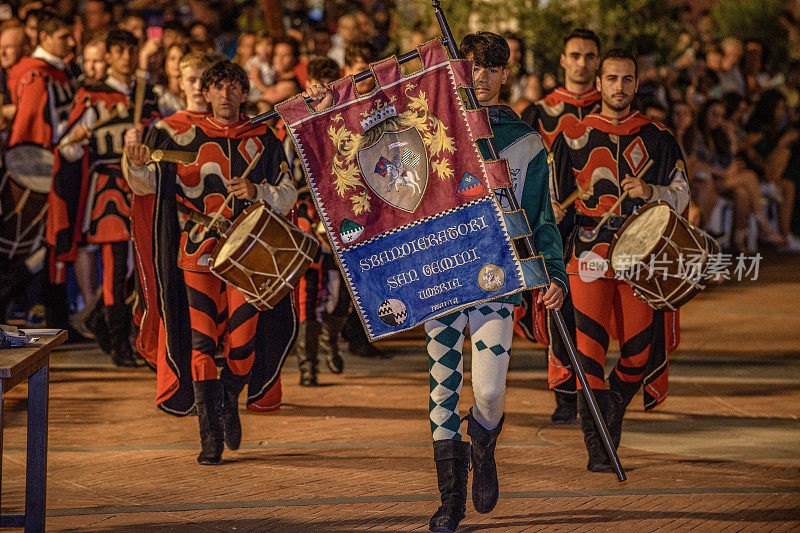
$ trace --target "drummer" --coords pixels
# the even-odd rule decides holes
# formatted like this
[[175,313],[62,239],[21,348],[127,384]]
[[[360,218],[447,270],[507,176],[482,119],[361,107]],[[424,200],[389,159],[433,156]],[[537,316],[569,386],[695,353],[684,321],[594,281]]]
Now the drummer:
[[[71,20],[49,9],[39,11],[37,25],[39,44],[30,57],[22,57],[9,71],[7,82],[12,104],[17,108],[9,133],[7,159],[16,147],[29,148],[24,158],[38,158],[29,162],[35,169],[45,166],[67,125],[74,89],[72,76],[64,60],[74,52],[75,42],[73,36]],[[44,260],[44,247],[36,251],[32,249],[29,257],[17,257],[9,264],[0,263],[5,274],[0,279],[0,321],[5,313],[6,297],[24,289],[34,272],[41,270]],[[64,263],[56,262],[51,253],[50,258],[51,281],[46,299],[48,303],[48,322],[51,326],[66,329],[68,311]],[[52,168],[42,177],[48,180],[52,179]]]
[[[144,144],[127,144],[126,153],[130,166],[130,178],[137,193],[156,192],[155,226],[155,265],[168,354],[176,366],[191,375],[199,422],[202,450],[197,459],[203,465],[220,465],[224,445],[237,450],[241,439],[241,427],[238,415],[238,397],[255,367],[270,368],[268,379],[256,386],[250,379],[249,406],[253,405],[273,384],[296,335],[296,321],[289,295],[272,309],[259,312],[237,289],[224,283],[210,272],[208,262],[219,237],[218,233],[203,227],[189,213],[211,216],[217,213],[232,222],[252,200],[263,200],[282,213],[287,214],[297,201],[297,192],[290,176],[279,169],[286,159],[281,144],[267,126],[251,126],[240,110],[247,97],[249,83],[244,69],[229,61],[219,61],[204,71],[199,84],[203,98],[210,105],[211,113],[181,113],[157,123],[147,135]],[[214,359],[224,334],[227,360],[220,379]],[[186,323],[191,325],[191,346],[186,346],[181,337]],[[159,405],[166,410],[174,410],[168,400]],[[192,391],[178,390],[173,401]],[[147,164],[155,164],[155,175],[145,170]],[[188,411],[190,402],[182,407]]]
[[[612,49],[603,56],[595,83],[603,101],[600,112],[588,115],[578,124],[564,129],[553,142],[551,153],[551,190],[554,202],[563,202],[577,187],[587,190],[594,179],[593,191],[575,200],[576,214],[571,231],[571,251],[568,257],[567,270],[576,315],[577,347],[589,384],[597,399],[615,445],[619,444],[623,413],[644,380],[648,390],[662,390],[661,399],[666,396],[666,379],[665,320],[662,312],[657,312],[637,298],[628,284],[613,277],[605,260],[610,241],[625,219],[646,202],[664,201],[681,214],[689,203],[689,191],[681,149],[671,133],[662,125],[630,108],[638,86],[636,59],[628,50]],[[594,472],[612,472],[611,465],[583,396],[579,394],[578,410],[589,458],[587,468]],[[621,357],[605,384],[604,367],[609,338],[614,333],[619,338]],[[616,324],[617,332],[611,331],[612,323]],[[606,222],[600,220],[610,212]],[[600,230],[593,232],[602,221]]]

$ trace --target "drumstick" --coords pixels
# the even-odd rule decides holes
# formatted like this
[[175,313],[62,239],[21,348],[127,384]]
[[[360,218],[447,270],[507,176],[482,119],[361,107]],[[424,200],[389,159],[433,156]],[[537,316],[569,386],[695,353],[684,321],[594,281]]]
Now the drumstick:
[[195,225],[190,232],[189,238],[193,240],[196,237],[203,238],[208,228],[213,227],[217,222],[220,217],[223,210],[234,196],[234,192],[230,192],[225,199],[222,204],[219,208],[213,215],[208,223],[208,227],[205,227],[201,230],[197,229],[201,226],[199,224]]
[[[86,128],[90,133],[108,123],[112,120],[118,117],[120,113],[118,108],[114,107],[105,118],[96,122],[91,126]],[[74,144],[79,141],[72,141],[70,137],[66,137],[59,143],[58,148],[62,148],[69,145]]]
[[[593,240],[597,235],[602,227],[614,213],[612,212],[618,208],[621,203],[628,195],[627,189],[618,199],[615,203],[602,217],[595,228],[583,240],[586,242]],[[646,165],[635,175],[633,177],[637,178],[645,173],[653,163],[654,159],[650,159]],[[628,177],[631,177],[629,174]]]
[[143,105],[146,81],[145,76],[138,71],[135,76],[136,80],[134,103],[133,125],[136,126],[141,122],[143,111]]
[[[228,194],[225,200],[216,213],[212,217],[208,227],[213,227],[221,215],[222,210],[224,209],[233,197],[234,193],[232,192]],[[240,177],[240,179],[246,178],[247,176],[253,169],[260,158],[264,150],[261,150],[256,154]],[[190,233],[190,238],[194,239],[198,235],[201,240],[204,236],[207,228],[204,228],[201,233],[197,231],[198,226],[196,225]]]

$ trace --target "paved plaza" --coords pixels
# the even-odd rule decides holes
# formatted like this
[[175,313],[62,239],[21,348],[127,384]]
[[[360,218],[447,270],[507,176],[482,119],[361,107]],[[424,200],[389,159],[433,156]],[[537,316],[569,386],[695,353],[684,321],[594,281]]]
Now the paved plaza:
[[[226,451],[222,467],[199,466],[194,459],[200,451],[196,417],[171,418],[154,407],[155,377],[150,369],[119,370],[91,345],[65,345],[53,355],[51,371],[47,531],[254,531],[424,531],[439,502],[429,429],[427,361],[420,333],[379,344],[396,355],[392,360],[365,360],[346,355],[346,372],[338,377],[323,370],[318,388],[300,388],[295,359],[289,359],[283,377],[284,405],[277,413],[259,414],[242,410],[243,444],[239,451]],[[579,426],[552,426],[553,397],[546,389],[545,355],[542,347],[517,338],[509,374],[505,425],[497,450],[502,499],[492,513],[480,516],[470,505],[460,531],[800,531],[800,259],[776,256],[763,261],[758,281],[725,284],[708,291],[682,309],[682,346],[671,359],[670,396],[655,412],[644,414],[640,395],[635,398],[626,416],[619,454],[629,480],[619,484],[613,474],[590,474]],[[22,507],[25,452],[25,389],[20,385],[5,400],[3,511]],[[460,409],[465,413],[472,400],[468,372]]]

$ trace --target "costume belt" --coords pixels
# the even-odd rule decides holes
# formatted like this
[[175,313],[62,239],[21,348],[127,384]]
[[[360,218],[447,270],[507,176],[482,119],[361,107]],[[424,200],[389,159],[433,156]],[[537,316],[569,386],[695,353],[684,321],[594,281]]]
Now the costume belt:
[[[589,216],[577,213],[575,219],[576,225],[589,230],[592,230],[596,228],[602,217]],[[628,217],[625,215],[611,215],[604,225],[604,229],[615,230],[620,228]]]

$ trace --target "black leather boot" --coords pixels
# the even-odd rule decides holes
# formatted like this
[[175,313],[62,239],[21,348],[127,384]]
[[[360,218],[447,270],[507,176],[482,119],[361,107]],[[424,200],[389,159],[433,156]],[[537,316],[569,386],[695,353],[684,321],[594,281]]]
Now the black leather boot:
[[242,429],[238,408],[238,398],[242,388],[228,383],[223,383],[223,390],[222,417],[222,423],[225,443],[230,450],[235,450],[239,448],[241,443]]
[[474,507],[479,513],[487,513],[493,510],[499,498],[499,488],[496,465],[494,454],[497,439],[501,431],[504,420],[504,414],[496,428],[487,431],[474,417],[471,409],[466,418],[468,422],[467,433],[471,438],[471,455],[473,475],[472,484],[472,499]]
[[347,317],[330,315],[326,316],[324,325],[328,336],[328,343],[329,351],[326,357],[326,365],[332,373],[339,374],[343,372],[344,362],[340,354],[338,343],[340,334],[344,327]]
[[317,386],[319,339],[322,327],[319,322],[313,321],[300,322],[298,336],[296,347],[301,375],[300,376],[300,386]]
[[641,386],[641,382],[633,383],[624,382],[617,376],[616,371],[612,371],[608,379],[608,389],[611,394],[612,404],[615,400],[619,403],[616,409],[612,408],[610,425],[614,428],[609,430],[615,443],[615,447],[619,445],[621,436],[622,420],[628,406]]
[[224,450],[224,434],[222,420],[223,386],[219,379],[194,381],[193,385],[198,418],[202,449],[197,459],[198,463],[205,465],[217,465],[221,463],[221,457]]
[[[584,435],[584,439],[589,458],[588,457],[587,469],[592,472],[605,473],[612,472],[611,462],[600,436],[600,432],[596,426],[582,391],[578,391],[578,409],[581,427]],[[607,426],[608,426],[608,418],[606,415],[608,408],[607,391],[603,390],[592,390],[596,401]]]
[[132,316],[129,308],[125,303],[111,305],[105,308],[111,349],[111,357],[115,365],[121,367],[136,367],[140,366],[132,350],[130,343],[130,333],[132,321]]
[[450,439],[433,442],[433,444],[439,490],[442,504],[430,520],[429,525],[430,531],[445,533],[454,532],[465,515],[470,447],[469,443]]
[[24,293],[25,289],[30,281],[34,277],[23,259],[17,259],[10,262],[2,268],[4,270],[0,276],[0,323],[5,323],[7,309],[13,298]]
[[575,422],[577,418],[577,395],[574,393],[571,394],[559,391],[554,391],[557,407],[551,417],[552,422],[556,424],[569,424]]

